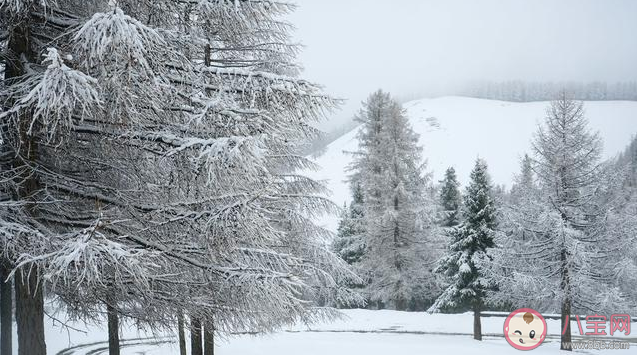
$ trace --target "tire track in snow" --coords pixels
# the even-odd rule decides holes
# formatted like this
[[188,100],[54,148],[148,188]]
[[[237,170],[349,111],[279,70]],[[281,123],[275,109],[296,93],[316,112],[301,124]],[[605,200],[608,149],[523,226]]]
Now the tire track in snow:
[[[289,330],[285,330],[285,332],[292,333],[301,333],[305,332],[314,333],[335,333],[382,334],[393,334],[416,335],[429,335],[452,336],[473,336],[473,333],[450,332],[434,331],[402,330],[398,329],[401,327],[388,328],[367,330],[361,330],[325,329]],[[615,337],[607,336],[594,338],[576,335],[572,335],[572,339],[574,342],[579,341],[587,341],[591,340],[610,341],[636,343],[637,345],[637,338],[633,337]],[[490,338],[504,338],[504,334],[498,333],[482,333],[483,337]],[[552,334],[546,334],[546,341],[560,341],[560,335]]]
[[[57,352],[56,355],[99,355],[108,353],[108,341],[101,341],[99,342],[95,342],[76,345]],[[175,342],[177,338],[170,336],[163,337],[152,337],[140,338],[122,339],[120,342],[120,349],[122,350],[140,346],[148,347],[149,346],[157,346]],[[146,351],[141,351],[137,354],[143,355]]]

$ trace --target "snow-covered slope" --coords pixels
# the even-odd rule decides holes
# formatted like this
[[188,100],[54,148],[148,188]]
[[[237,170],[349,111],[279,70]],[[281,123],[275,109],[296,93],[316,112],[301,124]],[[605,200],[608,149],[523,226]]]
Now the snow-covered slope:
[[[434,99],[425,99],[408,102],[404,106],[415,131],[420,134],[420,141],[435,181],[440,180],[447,167],[452,166],[456,169],[461,183],[465,184],[468,180],[470,172],[477,157],[486,159],[492,177],[495,183],[510,186],[513,176],[518,170],[520,156],[530,151],[530,142],[538,123],[543,121],[548,102],[517,103],[461,97],[443,97]],[[623,150],[633,135],[637,134],[637,102],[625,101],[593,101],[585,103],[586,116],[594,130],[599,130],[604,141],[604,152],[606,157],[613,156]],[[325,154],[315,161],[323,168],[319,171],[307,173],[313,178],[327,181],[332,193],[332,200],[340,205],[350,200],[345,169],[351,160],[351,156],[344,152],[357,150],[356,129],[341,137],[328,146]],[[319,222],[335,232],[338,218],[331,216]]]

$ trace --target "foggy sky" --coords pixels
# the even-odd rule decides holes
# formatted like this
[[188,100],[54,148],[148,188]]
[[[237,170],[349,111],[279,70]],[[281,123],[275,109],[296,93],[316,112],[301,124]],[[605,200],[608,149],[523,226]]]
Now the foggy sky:
[[583,81],[599,80],[608,82],[637,80],[637,1],[627,0],[337,0],[290,0],[298,4],[297,10],[287,19],[296,26],[295,39],[305,46],[298,59],[305,69],[303,77],[324,85],[328,93],[349,100],[323,128],[327,129],[352,116],[369,93],[381,87],[398,96],[427,92],[444,93],[476,80]]

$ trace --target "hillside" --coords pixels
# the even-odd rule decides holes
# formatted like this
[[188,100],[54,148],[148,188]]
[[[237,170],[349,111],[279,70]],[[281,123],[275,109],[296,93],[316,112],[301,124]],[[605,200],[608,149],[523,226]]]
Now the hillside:
[[[466,183],[475,160],[478,156],[487,160],[494,183],[510,186],[514,174],[518,171],[519,159],[526,152],[530,151],[530,141],[538,123],[542,122],[548,102],[519,103],[461,97],[443,97],[434,99],[425,99],[408,102],[404,105],[406,112],[415,131],[420,134],[420,142],[424,149],[424,155],[428,161],[428,169],[433,175],[434,182],[440,180],[447,167],[454,166],[462,184]],[[637,133],[637,102],[629,101],[587,101],[585,105],[585,113],[593,129],[599,131],[604,141],[604,157],[611,157],[623,150],[633,135]],[[345,169],[351,160],[351,156],[345,152],[357,150],[356,129],[339,138],[328,146],[325,154],[315,160],[322,168],[318,171],[306,173],[313,178],[326,181],[332,193],[331,199],[340,206],[349,199],[349,194]],[[337,219],[334,215],[325,218],[319,222],[333,231],[336,231]]]

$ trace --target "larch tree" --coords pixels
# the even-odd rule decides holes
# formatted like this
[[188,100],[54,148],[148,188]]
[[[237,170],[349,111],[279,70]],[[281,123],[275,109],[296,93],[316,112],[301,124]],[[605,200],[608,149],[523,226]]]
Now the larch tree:
[[613,234],[620,243],[615,242],[617,248],[613,251],[615,260],[621,260],[621,264],[611,263],[617,273],[614,278],[609,280],[612,286],[617,287],[620,294],[624,296],[626,307],[631,315],[637,308],[637,263],[637,137],[634,137],[626,148],[616,159],[610,159],[608,169],[615,171],[614,176],[618,177],[617,181],[611,180],[607,182],[604,196],[611,196],[604,201],[608,207],[606,233]]
[[319,119],[337,103],[315,85],[299,78],[295,58],[298,48],[290,43],[290,25],[280,18],[292,10],[293,5],[268,1],[62,1],[0,0],[0,40],[6,49],[3,62],[0,162],[0,243],[6,267],[15,277],[19,355],[46,354],[43,323],[44,288],[66,306],[70,318],[100,318],[107,311],[111,354],[118,353],[118,317],[127,316],[148,327],[176,327],[182,313],[204,325],[204,332],[268,331],[300,319],[308,322],[335,314],[330,309],[314,307],[314,300],[328,296],[346,302],[359,299],[340,284],[357,277],[325,246],[329,233],[311,222],[317,215],[335,210],[324,196],[324,186],[295,172],[314,165],[294,152],[296,143],[317,133],[310,123]]
[[427,191],[431,178],[426,174],[421,151],[418,145],[418,135],[414,133],[401,106],[386,93],[378,91],[371,94],[357,118],[363,125],[359,135],[359,150],[355,153],[352,165],[352,181],[361,184],[364,204],[365,249],[360,264],[367,280],[366,295],[371,302],[401,310],[406,309],[410,302],[426,297],[431,288],[427,287],[432,281],[430,270],[426,267],[432,253],[427,244],[433,229],[433,204]]
[[533,307],[541,311],[561,312],[562,349],[568,350],[571,339],[570,316],[576,312],[599,314],[628,310],[616,279],[626,267],[622,266],[629,241],[621,235],[627,231],[613,221],[612,205],[614,200],[609,192],[618,179],[614,172],[601,162],[602,141],[597,133],[591,132],[584,114],[583,104],[569,99],[563,92],[559,99],[550,104],[543,126],[539,127],[532,142],[533,152],[531,167],[537,178],[537,183],[520,189],[521,200],[506,213],[506,235],[499,240],[501,248],[495,258],[499,267],[494,271],[505,270],[504,274],[494,273],[500,289],[499,298],[520,306]]
[[445,255],[440,259],[435,271],[447,277],[449,284],[429,310],[429,312],[437,312],[444,308],[459,309],[467,308],[474,311],[474,339],[482,340],[481,322],[480,318],[487,294],[494,286],[486,276],[489,259],[489,249],[495,247],[497,220],[496,204],[493,193],[493,186],[484,160],[478,159],[471,173],[470,182],[464,194],[464,205],[461,223],[450,231],[451,242]]

